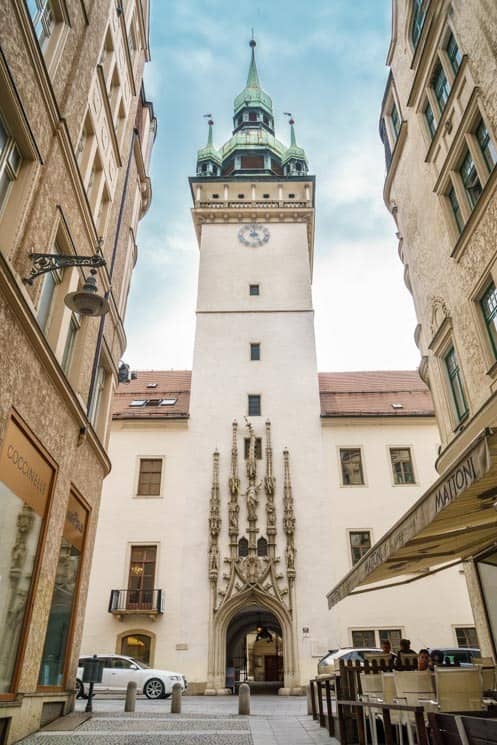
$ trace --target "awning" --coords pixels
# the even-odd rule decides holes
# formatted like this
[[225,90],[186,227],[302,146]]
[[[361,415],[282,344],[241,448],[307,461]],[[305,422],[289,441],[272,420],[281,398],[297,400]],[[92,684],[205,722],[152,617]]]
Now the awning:
[[407,581],[425,576],[434,570],[472,556],[487,546],[497,542],[497,510],[494,506],[497,502],[497,435],[487,429],[476,438],[454,466],[435,482],[432,486],[386,534],[367,553],[327,596],[329,609],[357,589],[380,582],[382,588],[402,576]]

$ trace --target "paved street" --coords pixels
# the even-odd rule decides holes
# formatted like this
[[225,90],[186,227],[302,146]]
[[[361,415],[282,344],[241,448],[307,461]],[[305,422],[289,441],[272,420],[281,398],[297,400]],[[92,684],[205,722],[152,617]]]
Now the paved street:
[[[140,697],[137,702],[137,711],[133,714],[123,714],[124,699],[95,698],[93,716],[85,720],[84,713],[85,702],[77,701],[77,712],[22,741],[23,745],[131,745],[314,745],[334,742],[306,713],[306,699],[299,697],[260,696],[251,697],[251,716],[238,716],[238,699],[234,697],[183,697],[182,702],[182,714],[170,715],[170,701],[149,701]],[[63,721],[64,730],[60,728]]]

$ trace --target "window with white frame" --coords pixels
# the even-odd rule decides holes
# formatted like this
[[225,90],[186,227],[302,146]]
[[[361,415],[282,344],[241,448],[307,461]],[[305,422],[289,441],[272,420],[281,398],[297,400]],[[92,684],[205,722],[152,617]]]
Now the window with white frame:
[[45,49],[56,25],[55,10],[52,0],[27,0],[27,7],[32,21],[35,34],[42,50]]
[[386,641],[389,641],[393,652],[397,652],[400,648],[400,640],[402,637],[402,629],[380,629],[378,630],[380,646]]
[[494,358],[497,359],[497,290],[493,279],[487,286],[479,302],[484,322],[486,327]]
[[162,473],[163,467],[163,458],[140,458],[139,467],[139,471],[137,489],[137,496],[160,496],[161,490]]
[[426,4],[425,0],[412,0],[413,8],[410,37],[414,47],[416,47],[422,32],[426,15]]
[[362,456],[360,448],[340,448],[340,459],[342,479],[343,486],[364,485],[364,476],[362,462]]
[[349,539],[351,552],[352,564],[355,565],[367,552],[371,547],[371,533],[368,529],[367,531],[349,531]]
[[78,314],[72,313],[70,320],[61,364],[61,366],[67,376],[70,370],[75,348],[76,337],[80,327],[80,320]]
[[18,178],[22,163],[22,155],[14,139],[10,134],[0,115],[0,212],[7,201],[10,189],[14,181]]
[[458,647],[462,648],[466,647],[473,648],[479,648],[479,644],[475,627],[455,627],[456,638]]
[[393,474],[393,480],[396,485],[413,484],[415,483],[414,472],[410,448],[390,448],[390,456]]
[[375,641],[375,629],[360,629],[351,631],[353,647],[364,648],[373,648],[376,646]]
[[462,380],[461,371],[453,345],[446,353],[444,358],[448,380],[452,396],[453,408],[457,421],[460,422],[467,415],[468,411]]

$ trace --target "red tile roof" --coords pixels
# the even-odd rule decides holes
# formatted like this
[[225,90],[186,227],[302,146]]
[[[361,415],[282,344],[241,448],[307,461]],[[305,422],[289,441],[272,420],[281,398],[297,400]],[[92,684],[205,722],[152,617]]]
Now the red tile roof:
[[366,372],[349,372],[319,373],[319,382],[321,406],[321,417],[370,416],[435,416],[430,392],[416,371],[368,371]]
[[[364,372],[343,372],[319,373],[319,382],[322,417],[395,416],[434,416],[432,400],[429,390],[416,371],[370,371]],[[158,419],[187,418],[189,414],[191,371],[136,371],[136,378],[119,385],[113,400],[113,419]],[[133,400],[157,400],[177,398],[175,405],[129,406]],[[157,387],[146,387],[155,383]]]
[[[142,371],[132,372],[137,377],[126,383],[120,383],[114,396],[112,414],[114,419],[158,419],[187,418],[189,414],[190,391],[191,385],[191,371]],[[130,405],[133,400],[146,400],[159,401],[164,399],[176,399],[176,404],[167,406],[155,405],[131,407]],[[153,384],[158,384],[154,387],[147,387],[147,385],[153,386]]]

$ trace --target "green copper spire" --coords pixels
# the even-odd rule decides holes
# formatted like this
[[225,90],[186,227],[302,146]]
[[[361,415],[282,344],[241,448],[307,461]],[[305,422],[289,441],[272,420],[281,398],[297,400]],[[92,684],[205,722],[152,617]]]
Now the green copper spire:
[[207,143],[204,147],[199,149],[197,155],[197,173],[200,175],[220,175],[220,168],[222,163],[222,159],[219,152],[213,144],[213,125],[214,123],[209,114],[208,116],[208,134]]
[[294,124],[295,126],[295,121],[290,113],[286,112],[284,113],[289,116],[290,134],[290,146],[286,151],[282,159],[282,165],[288,165],[289,169],[289,175],[295,175],[307,172],[308,164],[304,149],[297,145]]
[[235,118],[242,109],[246,108],[261,109],[273,117],[272,99],[262,88],[260,82],[255,59],[255,51],[256,41],[252,38],[249,44],[251,48],[251,58],[246,86],[242,92],[235,98],[234,105],[234,112]]
[[247,79],[246,88],[261,88],[256,64],[255,59],[255,49],[256,43],[254,39],[252,39],[249,44],[252,50],[251,55],[251,60]]

